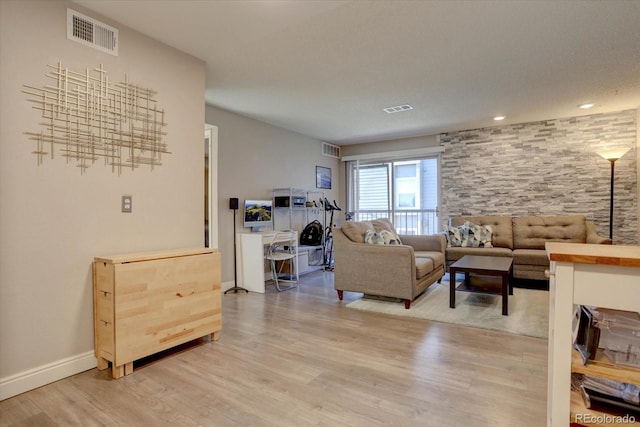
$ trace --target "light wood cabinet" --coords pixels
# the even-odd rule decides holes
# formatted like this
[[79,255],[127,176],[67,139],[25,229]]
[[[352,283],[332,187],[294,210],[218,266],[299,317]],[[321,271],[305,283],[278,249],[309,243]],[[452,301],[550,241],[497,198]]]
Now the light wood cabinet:
[[603,355],[585,365],[573,349],[572,320],[575,305],[585,305],[631,311],[640,311],[640,246],[617,246],[578,244],[548,242],[546,248],[550,261],[550,303],[547,414],[547,427],[567,426],[570,421],[585,425],[607,426],[615,425],[616,419],[605,414],[585,408],[579,395],[570,390],[571,372],[578,372],[615,380],[640,384],[640,370],[629,367],[619,366],[607,362]]
[[221,327],[221,289],[220,254],[214,249],[187,249],[168,251],[100,257],[95,257],[93,266],[95,354],[98,360],[98,369],[106,369],[111,361],[113,379],[132,373],[134,361],[180,344],[209,335],[216,341]]

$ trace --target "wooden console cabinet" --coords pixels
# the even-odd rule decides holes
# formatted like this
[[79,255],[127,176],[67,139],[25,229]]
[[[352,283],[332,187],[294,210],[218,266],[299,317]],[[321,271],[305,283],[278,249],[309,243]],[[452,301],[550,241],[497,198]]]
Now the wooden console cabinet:
[[221,327],[221,288],[220,255],[215,249],[188,249],[101,257],[95,257],[93,266],[95,354],[98,360],[98,369],[106,369],[111,361],[113,379],[132,373],[134,361],[180,344],[209,335],[216,341]]

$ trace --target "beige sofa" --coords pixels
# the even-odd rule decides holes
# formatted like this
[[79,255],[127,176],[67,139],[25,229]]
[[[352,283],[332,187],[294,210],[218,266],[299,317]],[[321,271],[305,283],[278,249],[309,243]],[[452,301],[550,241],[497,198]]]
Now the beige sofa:
[[465,255],[480,255],[513,257],[513,278],[546,280],[545,270],[549,269],[549,262],[545,249],[545,241],[552,241],[601,244],[611,244],[611,240],[598,235],[593,222],[589,221],[582,215],[567,215],[565,216],[526,216],[522,217],[500,216],[459,216],[450,218],[449,225],[455,227],[463,225],[466,221],[483,226],[492,226],[492,247],[454,247],[448,246],[446,250],[446,260],[447,270],[450,265]]
[[365,243],[364,237],[367,230],[388,230],[397,235],[388,219],[360,222],[345,222],[342,227],[333,230],[333,246],[335,263],[334,276],[334,286],[338,293],[339,299],[343,299],[343,291],[359,292],[364,294],[402,299],[408,310],[413,300],[432,284],[440,280],[445,273],[445,259],[446,239],[444,235],[422,236],[398,236],[402,244],[398,245],[382,245]]

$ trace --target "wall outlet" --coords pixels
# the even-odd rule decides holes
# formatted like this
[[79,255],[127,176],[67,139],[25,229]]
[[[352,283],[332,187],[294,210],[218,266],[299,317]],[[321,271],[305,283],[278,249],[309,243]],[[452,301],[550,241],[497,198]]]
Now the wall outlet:
[[132,211],[132,196],[128,195],[123,195],[121,201],[121,212],[126,213],[131,213]]

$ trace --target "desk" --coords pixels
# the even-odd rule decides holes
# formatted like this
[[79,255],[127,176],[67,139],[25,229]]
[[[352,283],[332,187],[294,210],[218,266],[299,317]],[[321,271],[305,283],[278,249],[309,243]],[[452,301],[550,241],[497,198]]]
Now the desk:
[[[265,293],[265,262],[264,258],[265,252],[265,246],[270,245],[276,232],[268,232],[238,233],[236,252],[238,270],[237,275],[238,286],[243,287],[249,291],[261,293]],[[289,231],[286,237],[281,240],[286,241],[293,240],[296,244],[295,251],[296,255],[294,263],[296,280],[298,277],[298,231]]]

